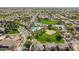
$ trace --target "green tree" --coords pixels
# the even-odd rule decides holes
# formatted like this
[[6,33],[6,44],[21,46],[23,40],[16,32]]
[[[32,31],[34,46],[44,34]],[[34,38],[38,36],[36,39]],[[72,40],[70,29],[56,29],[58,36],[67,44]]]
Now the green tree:
[[57,35],[56,38],[59,42],[62,38],[61,35]]
[[48,42],[51,42],[51,39],[49,38],[48,37],[46,41]]
[[51,23],[49,26],[48,24],[48,29],[51,29],[52,27]]

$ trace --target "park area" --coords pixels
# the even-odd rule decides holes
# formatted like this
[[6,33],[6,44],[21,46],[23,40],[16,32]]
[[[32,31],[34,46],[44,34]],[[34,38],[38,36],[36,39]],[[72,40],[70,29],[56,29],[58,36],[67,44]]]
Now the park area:
[[39,42],[44,43],[48,42],[53,43],[64,43],[64,39],[62,37],[58,32],[51,30],[41,31],[41,30],[37,32],[35,37]]
[[40,23],[47,24],[51,24],[56,25],[54,24],[59,24],[59,21],[58,20],[54,20],[44,19],[40,19]]

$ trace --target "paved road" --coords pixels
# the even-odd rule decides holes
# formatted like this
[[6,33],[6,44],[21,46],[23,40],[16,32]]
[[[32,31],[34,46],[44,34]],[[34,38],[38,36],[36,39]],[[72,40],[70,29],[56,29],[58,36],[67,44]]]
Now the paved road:
[[[23,46],[26,41],[28,36],[29,36],[29,31],[24,28],[25,27],[20,26],[19,30],[18,28],[19,32],[21,32],[22,33],[24,37],[24,41],[21,47],[18,47],[18,50],[22,50]],[[34,15],[31,21],[31,23],[33,23],[38,15],[38,13],[35,15]]]
[[35,16],[34,14],[31,20],[31,23],[33,23],[36,19],[39,13],[35,13],[37,14]]
[[24,38],[24,41],[21,47],[18,47],[18,50],[22,50],[23,46],[26,41],[28,36],[29,36],[29,32],[23,27],[20,26],[18,30],[21,32]]

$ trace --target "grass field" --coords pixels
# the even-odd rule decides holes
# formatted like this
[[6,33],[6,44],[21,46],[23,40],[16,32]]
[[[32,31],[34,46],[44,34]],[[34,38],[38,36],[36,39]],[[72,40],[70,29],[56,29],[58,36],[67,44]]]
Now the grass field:
[[57,33],[50,35],[48,35],[44,33],[40,32],[40,33],[36,35],[36,39],[42,43],[48,42],[53,43],[64,43],[64,42],[63,38],[59,40],[57,40],[57,36],[61,36],[59,35],[61,34]]
[[59,21],[55,20],[50,20],[42,19],[41,18],[40,23],[47,24],[58,24]]

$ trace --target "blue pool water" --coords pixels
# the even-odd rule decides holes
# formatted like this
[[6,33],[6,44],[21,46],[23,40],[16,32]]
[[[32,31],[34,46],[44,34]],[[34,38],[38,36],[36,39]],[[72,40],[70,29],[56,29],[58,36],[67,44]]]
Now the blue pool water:
[[36,31],[37,29],[37,27],[32,27],[32,29],[31,27],[32,31]]

